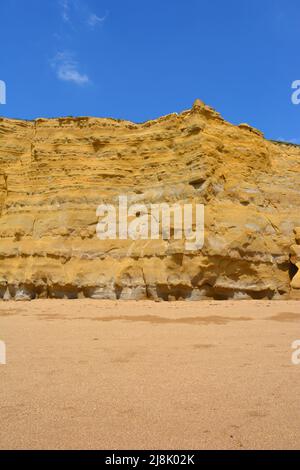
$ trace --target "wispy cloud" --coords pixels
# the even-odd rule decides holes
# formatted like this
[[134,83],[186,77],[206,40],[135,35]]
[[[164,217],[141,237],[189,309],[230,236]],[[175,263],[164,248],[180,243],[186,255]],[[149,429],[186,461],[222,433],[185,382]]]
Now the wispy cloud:
[[103,17],[99,17],[97,14],[93,13],[90,13],[87,20],[87,24],[92,28],[96,27],[97,25],[102,23],[106,20],[107,16],[107,14],[106,13]]
[[90,83],[89,77],[86,73],[82,73],[81,68],[75,53],[69,50],[66,44],[73,40],[75,35],[82,34],[82,28],[93,30],[105,21],[108,15],[107,11],[103,17],[99,15],[90,9],[86,0],[56,0],[59,10],[61,21],[65,24],[61,28],[59,32],[54,34],[55,39],[59,44],[56,50],[60,50],[50,62],[56,73],[57,78],[60,80],[73,83],[77,85],[84,85]]
[[108,14],[106,12],[104,16],[100,16],[94,12],[90,10],[90,9],[86,2],[84,2],[81,0],[58,0],[58,4],[60,9],[61,19],[62,17],[63,22],[67,23],[71,26],[73,26],[73,22],[82,23],[88,26],[93,29],[98,25],[102,24],[106,19]]
[[61,16],[64,22],[69,22],[70,20],[70,1],[68,0],[59,0],[59,4],[61,12]]
[[86,84],[90,82],[88,75],[84,74],[79,71],[79,63],[75,59],[73,54],[69,52],[65,51],[64,52],[60,52],[56,54],[56,56],[52,59],[51,64],[54,69],[55,69],[56,73],[58,79],[68,82],[72,82],[77,85],[82,85]]

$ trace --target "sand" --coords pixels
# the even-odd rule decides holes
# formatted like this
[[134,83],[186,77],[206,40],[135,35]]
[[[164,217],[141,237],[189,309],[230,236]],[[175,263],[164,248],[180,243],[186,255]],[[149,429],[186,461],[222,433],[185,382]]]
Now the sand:
[[5,341],[7,349],[7,365],[0,365],[0,449],[255,449],[300,449],[300,366],[293,365],[291,343],[300,337],[300,301],[187,302],[125,302],[82,300],[39,300],[27,303],[0,303],[0,340]]

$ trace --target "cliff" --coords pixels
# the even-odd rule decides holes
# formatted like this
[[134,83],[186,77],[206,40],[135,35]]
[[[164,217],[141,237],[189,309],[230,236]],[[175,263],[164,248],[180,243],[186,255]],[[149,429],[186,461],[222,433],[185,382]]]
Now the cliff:
[[[175,299],[286,298],[300,295],[300,147],[266,140],[260,132],[245,124],[235,126],[225,121],[216,111],[197,100],[192,109],[140,124],[120,120],[82,117],[75,118],[39,119],[28,121],[0,118],[0,298],[22,300],[40,297],[79,297],[135,299],[145,298],[171,300]],[[201,250],[187,251],[183,240],[109,240],[100,240],[95,232],[98,220],[95,209],[102,203],[115,204],[119,195],[127,195],[130,203],[156,203],[205,204],[205,240]]]

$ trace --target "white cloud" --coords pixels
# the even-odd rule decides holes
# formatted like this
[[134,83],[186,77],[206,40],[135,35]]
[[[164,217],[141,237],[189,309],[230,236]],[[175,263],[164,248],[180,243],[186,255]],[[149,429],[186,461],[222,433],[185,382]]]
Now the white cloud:
[[59,4],[61,9],[61,14],[63,21],[68,22],[70,21],[70,5],[69,0],[59,0]]
[[107,15],[100,17],[94,13],[90,13],[87,20],[87,24],[92,28],[93,28],[99,24],[104,22],[106,19]]
[[[60,34],[56,33],[54,35],[55,39],[61,43],[60,47],[63,51],[65,48],[65,44],[66,38],[69,43],[75,34],[78,35],[81,30],[81,26],[88,27],[92,30],[105,21],[108,15],[106,12],[104,16],[98,16],[96,13],[92,12],[86,2],[82,0],[56,0],[58,5],[61,18],[65,25]],[[80,65],[76,59],[75,53],[65,51],[57,53],[55,57],[52,59],[51,64],[55,71],[58,79],[67,82],[72,82],[77,85],[84,85],[90,82],[89,76],[80,70]]]
[[51,62],[52,67],[54,68],[56,72],[57,78],[63,81],[72,82],[78,85],[82,85],[86,84],[90,82],[89,78],[86,74],[82,74],[79,70],[79,66],[78,62],[74,59],[74,55],[69,52],[59,52],[54,58]]
[[99,16],[91,11],[86,3],[80,0],[58,0],[58,3],[62,20],[72,26],[73,21],[86,24],[93,29],[94,28],[105,21],[107,17],[107,12],[103,17]]

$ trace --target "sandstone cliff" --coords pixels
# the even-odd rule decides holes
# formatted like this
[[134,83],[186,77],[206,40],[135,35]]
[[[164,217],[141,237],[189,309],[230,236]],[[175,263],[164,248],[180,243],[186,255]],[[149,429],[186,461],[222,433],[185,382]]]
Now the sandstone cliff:
[[[147,298],[168,300],[177,299],[276,298],[296,296],[300,290],[300,147],[266,140],[260,132],[245,124],[234,126],[223,120],[217,112],[197,100],[191,110],[139,124],[119,120],[81,117],[77,118],[39,119],[32,122],[0,118],[0,298],[28,299],[39,297],[79,297],[135,299]],[[127,194],[131,202],[153,203],[157,202],[205,204],[205,242],[202,250],[187,252],[183,242],[178,240],[99,240],[96,235],[96,208],[101,202],[114,203],[119,194]]]

